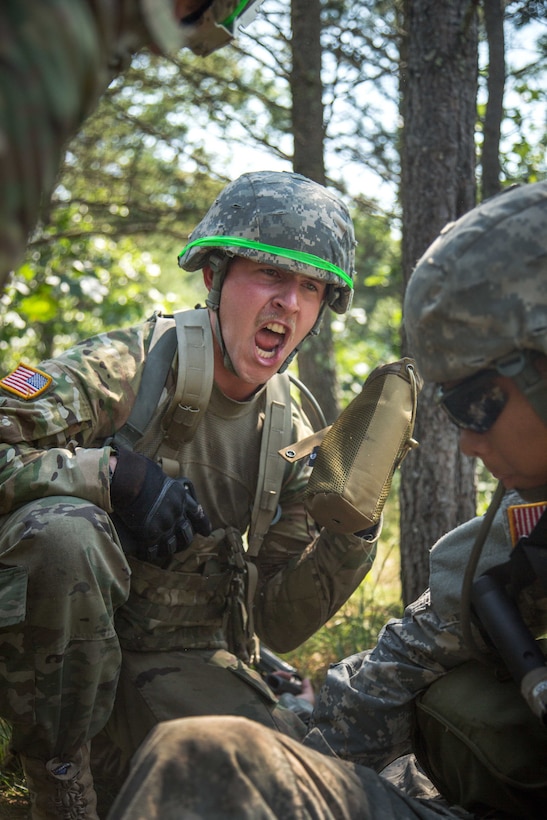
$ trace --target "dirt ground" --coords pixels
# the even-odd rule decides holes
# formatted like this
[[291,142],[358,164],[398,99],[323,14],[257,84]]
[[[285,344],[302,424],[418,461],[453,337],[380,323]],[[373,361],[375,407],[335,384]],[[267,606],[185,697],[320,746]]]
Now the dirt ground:
[[27,820],[30,816],[30,809],[28,797],[20,764],[9,753],[4,756],[0,762],[0,820]]
[[0,791],[0,820],[28,820],[30,813],[29,805],[26,796],[12,795]]

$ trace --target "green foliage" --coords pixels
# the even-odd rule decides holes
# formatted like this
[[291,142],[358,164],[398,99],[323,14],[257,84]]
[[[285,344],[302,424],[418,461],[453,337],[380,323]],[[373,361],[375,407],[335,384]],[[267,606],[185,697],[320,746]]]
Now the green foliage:
[[[82,228],[113,237],[131,236],[139,248],[146,249],[175,245],[178,252],[185,243],[188,235],[223,184],[210,178],[208,164],[203,171],[198,149],[188,135],[189,113],[180,110],[180,79],[174,66],[159,58],[139,56],[126,76],[115,81],[101,101],[98,109],[69,147],[60,185],[53,203],[53,209],[61,208],[69,201],[87,209]],[[173,88],[178,90],[178,97],[173,100]]]
[[[505,46],[506,68],[504,83],[504,109],[501,130],[500,160],[502,177],[500,181],[503,185],[515,183],[531,183],[547,178],[547,137],[545,115],[547,92],[545,84],[545,72],[547,64],[547,36],[541,24],[545,17],[545,0],[534,2],[513,1],[507,4],[505,15]],[[487,93],[486,86],[489,65],[483,65],[479,73],[479,102],[477,108],[477,121],[476,138],[478,159],[481,151]]]
[[476,472],[477,508],[477,515],[483,515],[486,511],[490,503],[498,482],[487,469],[479,459],[476,465]]
[[156,285],[160,270],[147,252],[139,252],[128,237],[117,242],[91,233],[72,241],[66,239],[37,247],[29,255],[28,260],[15,273],[0,300],[0,313],[3,329],[0,347],[4,368],[12,367],[21,359],[36,361],[52,356],[76,341],[114,327],[139,321],[157,309],[170,310],[175,298],[160,294]]
[[547,5],[546,0],[509,0],[507,3],[507,16],[514,22],[517,27],[522,27],[534,21],[545,21],[547,13]]
[[[50,357],[78,340],[117,326],[132,324],[159,310],[170,313],[174,308],[191,307],[204,296],[201,274],[186,274],[178,268],[176,259],[189,234],[222,185],[200,172],[184,173],[173,159],[178,145],[173,134],[154,127],[156,120],[164,126],[169,119],[156,85],[163,89],[163,75],[170,66],[154,65],[154,59],[138,60],[131,87],[116,81],[84,128],[69,147],[61,180],[49,209],[48,218],[35,230],[23,265],[13,275],[0,300],[0,317],[3,329],[0,347],[4,371],[22,359],[34,361]],[[178,127],[178,136],[183,137],[186,131]]]
[[[508,109],[507,114],[507,120],[512,121],[514,127],[508,147],[502,158],[503,171],[506,179],[511,182],[516,181],[530,183],[539,181],[547,175],[547,164],[545,159],[547,155],[547,133],[544,126],[537,123],[530,123],[526,132],[522,128],[522,115],[520,109]],[[543,94],[544,102],[547,95]]]
[[394,202],[399,170],[399,159],[397,145],[398,92],[396,78],[399,59],[398,46],[397,4],[391,0],[368,0],[364,2],[348,2],[344,0],[326,0],[322,3],[323,31],[322,29],[326,165],[338,185],[343,184],[346,189],[362,199],[375,202],[378,190],[384,182],[390,203]]
[[362,384],[371,370],[379,364],[400,358],[400,329],[402,306],[402,286],[398,239],[394,236],[390,218],[385,215],[365,213],[358,211],[354,216],[357,243],[356,254],[356,277],[353,303],[350,312],[333,320],[332,327],[343,407],[361,390]]
[[[289,27],[287,6],[278,0],[265,0],[263,17],[237,45],[201,59],[182,51],[176,61],[140,53],[126,74],[113,81],[97,110],[71,144],[52,205],[32,240],[27,257],[0,306],[4,329],[0,348],[7,363],[23,355],[42,358],[83,336],[148,315],[158,307],[167,311],[204,300],[200,275],[181,274],[175,260],[188,235],[225,182],[257,162],[251,151],[261,152],[263,168],[282,162],[290,169]],[[391,123],[396,109],[397,5],[387,0],[357,4],[329,0],[322,5],[324,62],[325,147],[329,184],[342,190],[357,188],[354,211],[357,237],[357,277],[353,307],[346,319],[335,320],[333,331],[343,405],[351,399],[374,364],[398,357],[402,288],[396,222],[391,214],[381,214],[373,198],[380,185],[389,185],[393,202],[398,172],[396,132]],[[545,42],[539,37],[534,42],[538,58],[509,72],[511,102],[507,104],[503,164],[506,181],[535,180],[545,175],[545,124],[534,114],[545,100]],[[510,3],[511,12],[524,12],[521,3]]]
[[9,753],[10,727],[6,721],[0,718],[0,817],[12,820],[27,818],[29,809],[28,791],[25,782],[21,766],[17,759]]

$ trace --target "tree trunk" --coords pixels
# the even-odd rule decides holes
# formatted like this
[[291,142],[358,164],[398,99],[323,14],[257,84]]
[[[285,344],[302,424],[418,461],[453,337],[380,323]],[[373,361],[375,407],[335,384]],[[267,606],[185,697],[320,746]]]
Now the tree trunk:
[[503,118],[503,101],[505,85],[505,75],[504,0],[483,0],[485,24],[489,53],[488,78],[487,82],[488,96],[485,114],[482,154],[481,160],[482,168],[482,198],[486,199],[500,191],[500,180],[501,172],[499,151],[500,145],[501,122]]
[[[321,68],[321,0],[292,0],[291,7],[292,38],[291,42],[292,60],[290,83],[292,98],[292,125],[294,144],[294,171],[325,185],[324,150],[324,134]],[[337,385],[330,318],[330,311],[326,309],[320,335],[307,340],[298,356],[299,376],[317,398],[328,422],[332,422],[338,414]]]
[[[404,0],[401,51],[401,110],[403,122],[401,153],[401,200],[403,217],[402,248],[404,280],[406,284],[415,263],[445,225],[473,207],[475,203],[474,135],[477,80],[477,31],[476,4],[470,0],[455,0],[450,3],[439,3],[435,0]],[[457,430],[432,401],[433,385],[427,385],[421,395],[415,436],[421,446],[409,454],[402,466],[401,500],[401,571],[404,604],[414,600],[428,585],[428,551],[439,537],[473,515],[475,507],[473,462],[459,454]]]

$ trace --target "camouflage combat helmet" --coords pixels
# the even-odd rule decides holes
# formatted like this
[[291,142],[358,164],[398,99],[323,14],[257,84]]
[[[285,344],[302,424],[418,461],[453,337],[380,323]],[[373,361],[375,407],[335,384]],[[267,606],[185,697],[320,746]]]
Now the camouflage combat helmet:
[[[216,312],[219,308],[223,281],[231,258],[239,256],[268,264],[327,283],[326,296],[309,336],[318,333],[325,304],[337,313],[345,313],[351,302],[354,274],[354,256],[355,240],[352,220],[345,205],[324,187],[299,174],[287,172],[262,171],[244,174],[227,186],[219,195],[205,216],[189,237],[189,242],[179,255],[177,264],[190,272],[209,265],[213,272],[213,281],[206,305]],[[216,322],[216,334],[228,369],[236,373],[225,346],[220,321]],[[297,347],[286,359],[279,372],[284,371],[298,352]]]
[[143,14],[148,28],[160,49],[167,54],[173,54],[183,47],[187,47],[200,56],[206,56],[227,44],[236,37],[239,28],[247,25],[254,19],[262,0],[203,0],[196,12],[182,19],[178,28],[173,19],[173,0],[141,0]]
[[[189,242],[178,257],[179,267],[189,271],[197,270],[214,261],[239,256],[274,265],[327,283],[327,303],[335,313],[345,313],[351,302],[354,274],[354,253],[355,241],[352,221],[346,206],[324,187],[299,174],[284,172],[263,171],[243,174],[223,190],[189,238]],[[222,271],[216,278],[207,303],[213,309],[218,309],[222,279],[227,267],[221,265]]]
[[531,382],[542,381],[536,369],[529,364],[529,350],[547,354],[547,181],[512,187],[475,208],[455,222],[448,225],[420,259],[409,281],[404,304],[404,321],[410,349],[425,380],[440,382],[464,379],[481,370],[491,368],[513,378],[547,422],[547,385],[535,385],[533,399],[530,390]]

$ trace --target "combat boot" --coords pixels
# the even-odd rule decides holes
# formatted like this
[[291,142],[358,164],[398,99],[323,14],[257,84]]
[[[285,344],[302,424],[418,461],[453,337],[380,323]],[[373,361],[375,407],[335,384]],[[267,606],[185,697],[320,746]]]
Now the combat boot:
[[31,820],[98,820],[96,809],[96,797],[89,762],[89,746],[84,746],[69,760],[65,761],[59,758],[53,758],[47,762],[21,754],[20,757],[28,788],[31,802]]

